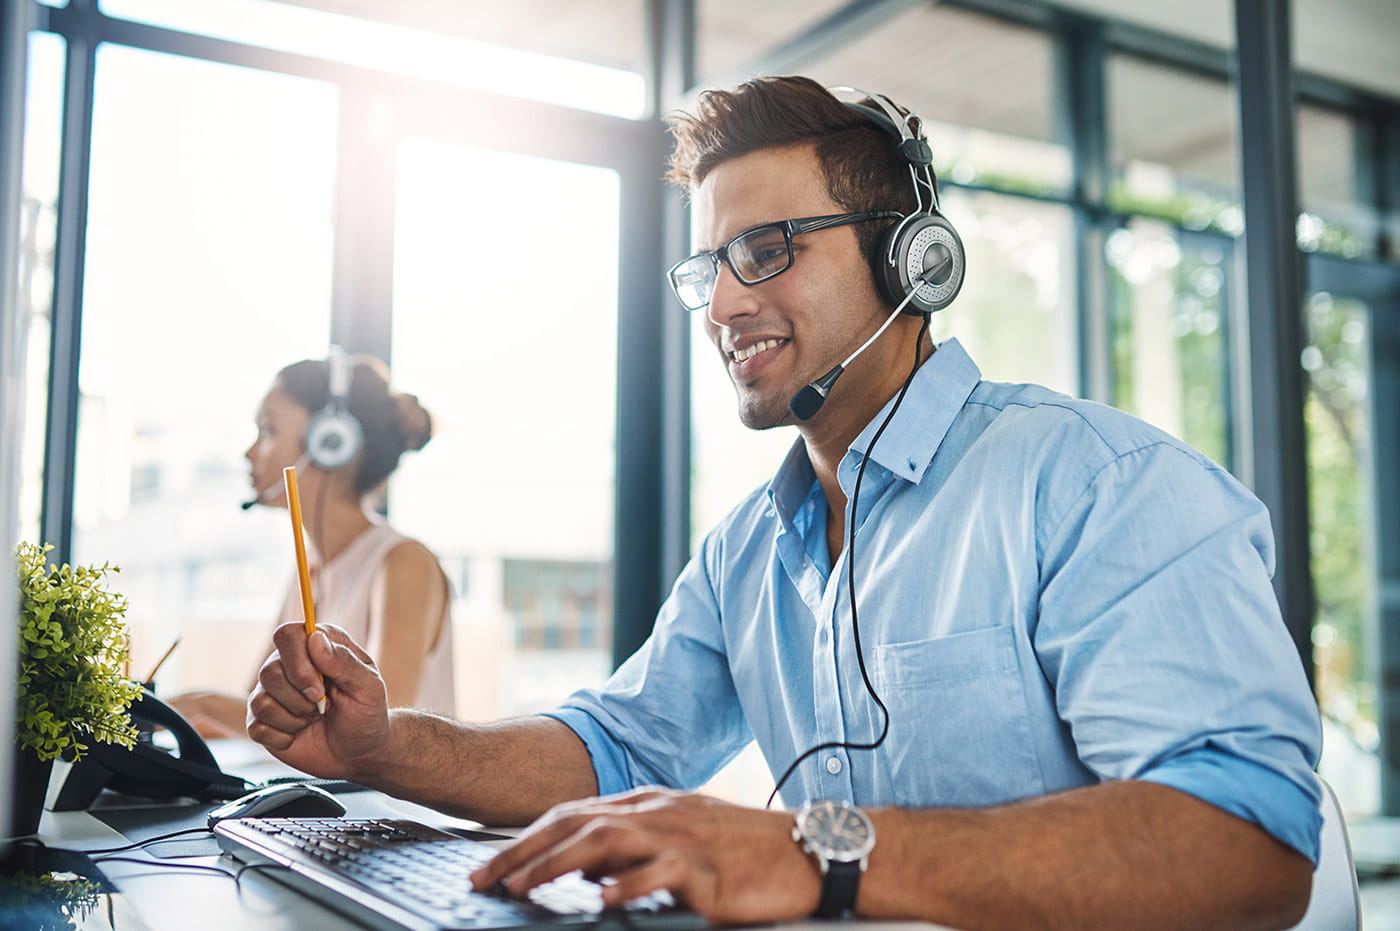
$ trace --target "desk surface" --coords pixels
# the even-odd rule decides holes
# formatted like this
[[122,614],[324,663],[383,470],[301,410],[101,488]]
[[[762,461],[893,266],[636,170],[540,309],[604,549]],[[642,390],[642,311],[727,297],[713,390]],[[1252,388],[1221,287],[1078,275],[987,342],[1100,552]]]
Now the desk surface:
[[[96,930],[114,926],[125,931],[186,931],[194,926],[209,931],[306,931],[310,929],[356,929],[360,926],[255,870],[244,873],[237,886],[230,876],[181,866],[236,868],[236,861],[214,854],[158,858],[139,849],[118,854],[144,862],[103,861],[99,867],[119,892],[110,898],[114,918],[94,914],[81,928]],[[74,850],[92,850],[113,847],[159,833],[153,825],[127,838],[92,812],[44,812],[38,836],[46,845]],[[350,817],[406,817],[436,826],[476,828],[480,825],[375,792],[361,792],[339,795]],[[220,747],[216,742],[214,750],[225,769],[259,780],[287,772],[273,761],[234,766],[228,758],[240,756],[240,765],[250,751],[245,747]],[[148,810],[156,821],[168,813],[174,830],[213,805],[151,806]],[[935,931],[939,927],[918,922],[860,923],[882,931]],[[831,931],[828,923],[806,922],[783,926],[798,931]],[[99,813],[108,814],[114,810],[106,807]]]

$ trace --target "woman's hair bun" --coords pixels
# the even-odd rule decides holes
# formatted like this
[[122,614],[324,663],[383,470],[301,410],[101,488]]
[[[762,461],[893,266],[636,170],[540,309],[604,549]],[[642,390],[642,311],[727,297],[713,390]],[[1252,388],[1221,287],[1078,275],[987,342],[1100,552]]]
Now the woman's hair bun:
[[406,450],[421,450],[432,436],[433,428],[431,416],[421,405],[415,394],[399,393],[393,396],[398,414],[399,428]]

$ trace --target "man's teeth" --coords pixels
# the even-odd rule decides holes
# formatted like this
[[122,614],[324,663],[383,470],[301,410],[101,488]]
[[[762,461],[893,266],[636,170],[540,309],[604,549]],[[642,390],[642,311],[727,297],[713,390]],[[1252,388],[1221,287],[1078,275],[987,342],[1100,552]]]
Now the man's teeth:
[[754,344],[744,349],[735,350],[733,357],[735,361],[741,363],[751,358],[760,352],[770,348],[775,348],[780,345],[781,340],[765,340]]

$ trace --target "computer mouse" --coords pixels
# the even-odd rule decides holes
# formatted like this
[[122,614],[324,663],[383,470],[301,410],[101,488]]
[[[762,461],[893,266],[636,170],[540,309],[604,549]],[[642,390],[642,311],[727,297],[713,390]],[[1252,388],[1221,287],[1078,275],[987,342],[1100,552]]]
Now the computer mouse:
[[331,794],[318,787],[302,783],[282,783],[264,787],[213,809],[208,814],[208,824],[211,829],[217,822],[231,818],[285,817],[338,817],[345,814],[346,807]]

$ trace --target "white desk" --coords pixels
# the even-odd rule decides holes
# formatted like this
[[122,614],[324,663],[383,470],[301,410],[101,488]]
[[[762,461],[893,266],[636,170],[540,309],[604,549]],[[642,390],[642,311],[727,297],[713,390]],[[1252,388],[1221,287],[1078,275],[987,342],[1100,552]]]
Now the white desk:
[[[106,918],[106,903],[80,927],[86,931],[103,931],[114,926],[121,931],[187,931],[193,927],[208,931],[349,931],[360,926],[254,869],[244,873],[237,886],[229,876],[201,870],[179,868],[189,864],[235,870],[239,864],[229,858],[213,855],[161,859],[137,849],[119,854],[148,862],[103,861],[98,866],[120,893],[112,898],[113,922]],[[44,812],[38,837],[48,846],[76,850],[91,850],[120,846],[130,841],[90,812]],[[480,825],[375,792],[340,794],[350,817],[404,817],[436,826],[476,828]],[[225,769],[260,779],[286,771],[270,763],[270,771],[251,772],[248,766],[232,766],[226,758],[231,753],[248,753],[247,749],[214,747]],[[873,931],[935,931],[941,927],[917,922],[861,922]],[[785,931],[831,931],[832,925],[816,921],[783,926]]]

